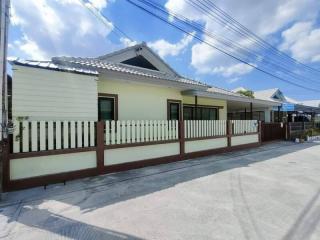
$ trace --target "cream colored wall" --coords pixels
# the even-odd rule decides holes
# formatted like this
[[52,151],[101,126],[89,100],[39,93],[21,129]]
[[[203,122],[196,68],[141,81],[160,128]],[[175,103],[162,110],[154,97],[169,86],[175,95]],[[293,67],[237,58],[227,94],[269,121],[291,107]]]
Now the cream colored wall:
[[20,117],[27,117],[31,120],[97,120],[97,82],[95,76],[76,74],[28,67],[18,66],[14,66],[12,86],[13,90],[12,103],[12,110],[13,118]]
[[228,143],[227,138],[219,138],[217,139],[200,140],[194,141],[186,141],[185,144],[185,152],[187,153],[201,151],[205,150],[216,149],[226,147]]
[[98,92],[103,93],[118,94],[118,100],[119,120],[167,120],[167,99],[174,99],[181,100],[182,98],[180,91],[176,89],[150,85],[117,81],[99,78],[98,85]]
[[[224,109],[219,109],[219,120],[227,120],[227,101],[223,100],[215,99],[210,98],[198,97],[197,101],[199,105],[218,106],[224,107],[222,108]],[[183,96],[183,103],[186,104],[195,104],[195,97],[193,96]]]
[[122,148],[105,150],[105,154],[104,165],[107,166],[111,165],[137,161],[149,159],[162,157],[174,155],[178,155],[180,152],[180,147],[179,143],[170,143],[166,144],[161,144],[144,146],[134,147]]
[[60,173],[91,168],[96,168],[96,154],[95,150],[90,152],[72,153],[68,154],[52,155],[37,157],[24,158],[18,159],[14,159],[10,160],[10,179],[13,180],[21,179],[52,174]]
[[236,136],[231,138],[231,146],[235,146],[240,145],[252,143],[258,143],[259,141],[259,136],[258,134],[254,134],[252,135]]

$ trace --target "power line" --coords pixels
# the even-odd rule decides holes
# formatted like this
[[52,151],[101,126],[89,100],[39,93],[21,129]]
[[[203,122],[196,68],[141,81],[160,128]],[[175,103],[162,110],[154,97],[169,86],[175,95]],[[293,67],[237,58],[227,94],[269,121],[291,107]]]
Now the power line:
[[[100,11],[89,2],[85,2],[84,0],[79,0],[80,3],[88,10],[99,20],[108,28],[110,29],[110,24],[108,24],[112,22],[111,20],[110,20]],[[118,27],[113,23],[112,24],[113,26],[115,30],[116,30],[125,37],[131,41],[134,42],[134,40],[127,34]],[[117,32],[112,29],[112,31],[116,34],[121,38],[121,37]],[[108,23],[104,20],[107,20],[109,23]],[[89,3],[90,7],[88,5]]]
[[[188,31],[181,26],[178,25],[172,22],[168,21],[167,17],[163,17],[157,14],[143,6],[138,4],[131,0],[127,0],[128,2],[136,7],[149,14],[153,16],[179,30],[195,38],[199,41],[204,43],[209,46],[223,53],[228,56],[249,66],[256,69],[257,70],[275,78],[287,83],[304,89],[307,90],[318,92],[320,92],[319,90],[312,88],[307,87],[303,85],[293,82],[278,76],[251,63],[237,56],[236,56],[232,53],[228,52],[228,50],[223,49],[207,41],[202,39],[198,36],[195,34],[190,33],[190,31]],[[146,2],[150,2],[151,1],[147,1],[137,0],[141,3]],[[168,11],[167,13],[168,16],[172,16]],[[181,22],[185,22],[182,19]]]
[[[248,56],[253,57],[256,59],[261,57],[258,52],[252,50],[246,47],[244,47],[229,39],[225,37],[221,36],[218,35],[208,31],[201,25],[200,24],[191,22],[190,20],[179,14],[170,12],[170,17],[174,17],[175,21],[182,22],[190,27],[194,30],[199,31],[204,33],[211,38],[218,41],[229,49],[236,50],[238,53],[239,51],[244,55],[250,55]],[[299,81],[303,81],[307,80],[311,82],[316,84],[320,84],[320,82],[311,79],[307,79],[304,75],[303,79],[300,79],[301,76],[285,68],[281,67],[281,62],[277,61],[278,65],[272,62],[266,60],[266,57],[264,56],[261,61],[265,64],[272,66],[272,67],[285,72],[292,77]],[[161,5],[153,2],[149,2],[142,0],[140,1],[142,1],[147,5],[166,14],[168,13]],[[250,58],[247,58],[247,61],[250,62]],[[235,50],[232,54],[236,54]]]
[[222,14],[222,16],[226,17],[228,19],[236,25],[240,27],[240,29],[244,29],[248,34],[250,36],[260,43],[269,47],[268,49],[270,49],[275,53],[280,54],[280,55],[285,57],[293,63],[295,63],[303,66],[307,68],[312,71],[314,71],[318,73],[320,73],[320,70],[316,69],[305,64],[293,58],[284,52],[280,51],[275,47],[264,40],[256,34],[255,33],[251,31],[239,22],[233,18],[224,11],[218,7],[210,0],[204,0],[204,2],[209,4],[212,7],[218,12]]

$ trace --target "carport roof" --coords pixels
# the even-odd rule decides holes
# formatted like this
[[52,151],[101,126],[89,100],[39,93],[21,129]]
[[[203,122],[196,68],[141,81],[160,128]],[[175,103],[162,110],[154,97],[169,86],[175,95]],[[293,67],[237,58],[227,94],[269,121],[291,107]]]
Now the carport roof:
[[263,100],[260,99],[247,97],[224,89],[214,87],[205,91],[197,90],[187,90],[182,92],[183,95],[187,95],[204,97],[218,99],[223,99],[223,100],[239,102],[250,103],[256,104],[263,105],[267,107],[277,106],[281,106],[281,103],[273,101]]

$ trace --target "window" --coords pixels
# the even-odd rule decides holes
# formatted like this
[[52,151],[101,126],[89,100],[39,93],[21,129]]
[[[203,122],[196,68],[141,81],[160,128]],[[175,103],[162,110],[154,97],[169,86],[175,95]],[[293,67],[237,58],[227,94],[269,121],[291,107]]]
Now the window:
[[218,109],[213,107],[211,107],[197,106],[197,114],[195,114],[195,106],[184,106],[183,109],[184,120],[217,120],[218,118]]
[[183,116],[184,118],[182,119],[187,120],[193,120],[194,118],[194,116],[193,107],[185,106],[183,108]]
[[176,100],[168,100],[168,120],[180,120],[180,116],[181,102],[178,100],[174,101]]
[[116,110],[117,102],[117,95],[113,95],[101,94],[98,99],[98,120],[117,120],[117,114]]

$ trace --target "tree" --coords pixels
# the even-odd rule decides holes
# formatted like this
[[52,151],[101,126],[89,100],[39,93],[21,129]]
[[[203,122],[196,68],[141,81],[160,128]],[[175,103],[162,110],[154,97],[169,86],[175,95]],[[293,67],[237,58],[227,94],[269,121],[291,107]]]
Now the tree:
[[252,98],[254,98],[254,92],[250,90],[240,90],[236,92],[240,94],[242,95],[245,96]]

